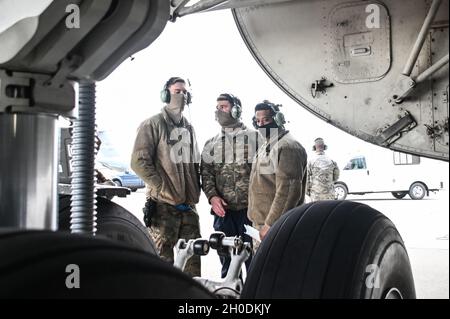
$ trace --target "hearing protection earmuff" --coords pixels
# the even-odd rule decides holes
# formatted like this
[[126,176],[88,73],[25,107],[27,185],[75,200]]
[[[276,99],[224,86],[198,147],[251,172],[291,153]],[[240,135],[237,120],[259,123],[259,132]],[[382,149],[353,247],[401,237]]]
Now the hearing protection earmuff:
[[[318,140],[322,140],[323,142],[323,139],[321,138],[317,138],[314,140],[315,144]],[[327,145],[325,144],[323,144],[323,150],[327,150]],[[316,145],[313,145],[312,149],[314,150],[312,151],[316,151],[317,147],[316,149]]]
[[[161,100],[162,102],[166,104],[170,103],[170,100],[171,94],[169,90],[169,87],[174,84],[178,82],[185,83],[184,79],[183,79],[179,77],[171,77],[165,84],[160,94]],[[187,104],[191,104],[192,100],[192,96],[190,92],[186,92],[186,102]]]
[[[313,151],[316,151],[316,146],[315,145],[312,147]],[[324,148],[322,149],[327,150],[327,145],[324,145]]]
[[[264,108],[264,109],[268,109],[271,111],[272,117],[276,125],[280,128],[284,128],[284,125],[286,122],[284,115],[279,108],[283,105],[279,104],[276,104],[272,103],[267,100],[264,100],[263,102],[257,105],[257,106],[263,104],[268,108]],[[254,116],[252,120],[253,125],[255,129],[259,128],[257,124],[256,116]]]
[[217,101],[224,100],[225,100],[229,101],[232,106],[231,112],[231,116],[235,119],[240,119],[242,112],[242,107],[241,102],[239,98],[231,94],[226,93],[222,93],[218,98]]

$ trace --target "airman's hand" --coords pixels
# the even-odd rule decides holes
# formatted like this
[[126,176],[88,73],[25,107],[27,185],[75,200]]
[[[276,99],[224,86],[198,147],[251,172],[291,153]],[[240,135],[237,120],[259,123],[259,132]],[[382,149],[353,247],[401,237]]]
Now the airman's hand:
[[265,224],[260,230],[259,232],[261,240],[262,241],[267,234],[270,228],[271,227]]
[[225,215],[225,208],[227,205],[227,204],[221,197],[217,196],[213,196],[210,200],[210,203],[215,214],[220,217],[224,217]]

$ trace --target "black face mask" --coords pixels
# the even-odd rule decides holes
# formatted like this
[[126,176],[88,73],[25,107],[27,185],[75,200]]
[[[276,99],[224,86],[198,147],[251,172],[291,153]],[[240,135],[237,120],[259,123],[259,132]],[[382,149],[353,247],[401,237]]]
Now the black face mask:
[[267,139],[271,137],[271,131],[275,131],[273,129],[279,128],[275,122],[272,122],[262,126],[258,126],[258,130],[261,135]]

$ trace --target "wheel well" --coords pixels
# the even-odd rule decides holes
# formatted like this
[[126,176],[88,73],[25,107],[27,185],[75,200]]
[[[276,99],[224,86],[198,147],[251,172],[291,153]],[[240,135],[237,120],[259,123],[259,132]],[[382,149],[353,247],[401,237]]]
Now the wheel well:
[[346,188],[347,192],[349,190],[347,184],[343,182],[339,181],[338,181],[333,184],[338,185],[342,185]]

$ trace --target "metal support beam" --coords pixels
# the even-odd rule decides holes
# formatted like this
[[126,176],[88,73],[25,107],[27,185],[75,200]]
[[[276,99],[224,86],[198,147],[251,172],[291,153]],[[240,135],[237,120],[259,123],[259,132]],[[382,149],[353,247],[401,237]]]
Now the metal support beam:
[[7,113],[0,112],[0,227],[5,227],[24,230],[57,230],[57,170],[58,166],[57,155],[58,150],[56,124],[57,116],[52,114]]
[[271,4],[294,1],[295,0],[201,0],[194,4],[190,6],[186,6],[191,0],[171,0],[171,6],[175,8],[173,15],[172,22],[178,17],[186,16],[187,15],[206,11],[221,10],[262,5]]
[[52,79],[50,75],[19,72],[10,72],[0,68],[0,227],[7,227],[21,229],[57,230],[57,224],[58,131],[57,126],[57,116],[62,115],[68,117],[73,117],[75,91],[72,83],[66,80],[58,82],[57,86],[47,85]]
[[410,76],[419,55],[427,36],[429,30],[431,25],[432,24],[440,6],[442,0],[434,0],[425,19],[417,39],[415,43],[402,73],[407,76]]
[[197,2],[197,3],[191,6],[187,7],[179,8],[181,9],[177,12],[177,16],[180,17],[186,16],[186,15],[203,11],[208,10],[223,3],[230,1],[228,0],[205,0],[203,1]]
[[426,80],[435,73],[443,67],[449,63],[449,54],[448,54],[442,58],[426,70],[419,75],[414,81],[415,81],[416,85]]
[[418,84],[422,83],[443,67],[449,63],[449,54],[448,54],[442,58],[423,72],[415,78],[409,76],[401,75],[401,76],[396,86],[396,89],[394,90],[395,94],[392,98],[396,103],[400,104],[414,91]]

